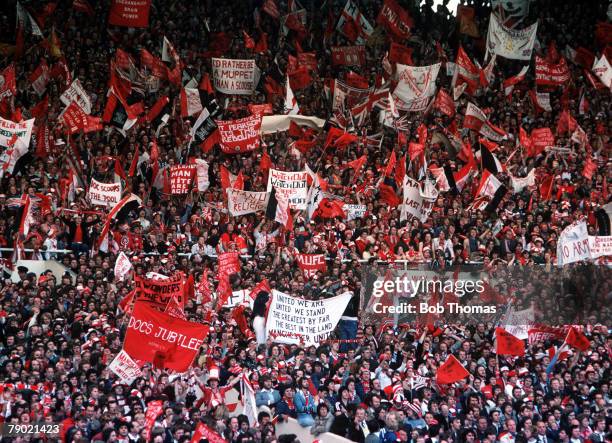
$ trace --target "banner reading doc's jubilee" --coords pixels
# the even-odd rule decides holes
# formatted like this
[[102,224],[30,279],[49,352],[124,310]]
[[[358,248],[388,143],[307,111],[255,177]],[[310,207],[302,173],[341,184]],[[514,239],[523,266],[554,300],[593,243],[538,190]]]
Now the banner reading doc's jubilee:
[[158,311],[141,302],[137,302],[134,306],[133,312],[128,324],[124,345],[124,349],[132,358],[152,362],[156,366],[174,370],[180,372],[184,372],[188,370],[197,354],[209,329],[207,325],[186,321]]

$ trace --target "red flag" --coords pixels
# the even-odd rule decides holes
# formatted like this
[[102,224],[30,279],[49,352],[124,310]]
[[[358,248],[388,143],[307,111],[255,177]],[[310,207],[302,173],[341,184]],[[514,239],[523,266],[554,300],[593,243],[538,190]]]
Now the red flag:
[[496,351],[498,355],[525,356],[525,344],[524,342],[507,331],[504,328],[498,327],[495,332],[495,336],[497,340],[497,344]]
[[469,375],[469,373],[461,364],[455,357],[452,353],[443,364],[438,368],[436,376],[436,380],[438,384],[451,384],[463,379]]
[[410,29],[414,26],[414,22],[409,13],[398,5],[395,0],[385,0],[377,19],[377,23],[383,25],[387,30],[390,33],[395,37],[401,39],[406,39],[410,37]]
[[346,218],[346,214],[343,209],[344,202],[340,200],[336,200],[325,198],[320,201],[318,208],[313,214],[314,219],[317,215],[323,218],[332,218],[337,217]]
[[395,168],[396,162],[396,154],[394,150],[393,150],[390,155],[385,168],[385,174],[384,172],[385,177],[389,177],[392,173]]
[[260,160],[259,168],[263,176],[266,180],[267,182],[269,168],[270,169],[272,166],[272,162],[270,157],[266,150],[264,151]]
[[575,130],[577,126],[577,122],[571,115],[569,111],[566,109],[562,111],[557,124],[557,135],[561,135],[567,132],[571,133]]
[[94,11],[93,9],[87,0],[74,0],[72,5],[73,9],[84,13],[90,16],[94,16]]
[[291,88],[295,91],[303,89],[307,87],[312,83],[313,79],[308,68],[304,66],[301,66],[289,73],[289,80]]
[[390,206],[394,208],[398,206],[401,202],[401,199],[397,195],[395,191],[391,186],[381,183],[379,186],[379,195],[380,199],[387,203]]
[[545,175],[547,176],[543,179],[539,188],[540,193],[542,201],[546,201],[550,199],[552,195],[552,191],[554,182],[554,176],[552,175]]
[[407,154],[403,154],[405,155],[401,158],[400,158],[396,165],[395,172],[395,180],[398,186],[402,186],[404,176],[406,175],[406,168]]
[[257,53],[263,53],[267,51],[268,50],[267,33],[262,32],[253,50]]
[[593,175],[597,169],[597,163],[589,156],[586,160],[584,164],[584,167],[582,171],[582,175],[588,179],[591,180],[593,176]]
[[265,0],[265,1],[262,7],[262,10],[272,17],[276,19],[280,19],[280,13],[278,7],[276,3],[276,0]]
[[434,102],[434,107],[447,116],[452,117],[455,115],[456,111],[455,105],[452,97],[443,89],[439,89],[438,93]]
[[223,438],[220,434],[216,432],[205,424],[200,421],[197,426],[190,443],[199,443],[203,439],[207,440],[210,443],[227,443],[227,440]]
[[248,49],[254,49],[256,45],[254,40],[247,32],[243,30],[242,32],[244,41],[244,46]]
[[583,352],[589,349],[591,343],[590,342],[585,335],[573,326],[572,326],[568,332],[565,342],[570,346]]
[[423,144],[419,143],[410,142],[408,151],[410,160],[413,161],[424,154],[424,152],[425,148]]
[[141,302],[136,302],[128,324],[124,344],[124,349],[132,358],[152,362],[156,360],[165,368],[173,369],[180,373],[188,370],[197,355],[205,337],[208,333],[209,326],[186,321],[161,312]]
[[351,70],[347,73],[346,78],[346,82],[351,86],[360,89],[366,89],[369,87],[369,83],[367,79]]
[[389,61],[393,63],[398,63],[406,65],[414,65],[412,58],[413,50],[414,49],[394,42],[391,42],[389,53]]

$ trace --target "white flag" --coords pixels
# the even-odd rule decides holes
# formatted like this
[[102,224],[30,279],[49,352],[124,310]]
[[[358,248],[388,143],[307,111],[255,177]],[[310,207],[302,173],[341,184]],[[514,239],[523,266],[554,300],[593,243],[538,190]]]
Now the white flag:
[[509,59],[530,60],[535,43],[538,23],[537,22],[526,28],[519,30],[510,29],[502,25],[496,15],[492,13],[490,17],[489,27],[487,37],[487,53],[485,59],[491,54],[495,54]]

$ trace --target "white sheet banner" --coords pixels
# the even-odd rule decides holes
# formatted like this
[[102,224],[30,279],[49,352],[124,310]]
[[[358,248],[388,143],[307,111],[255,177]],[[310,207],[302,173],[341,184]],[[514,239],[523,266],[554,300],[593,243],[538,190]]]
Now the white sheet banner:
[[324,300],[307,300],[290,296],[274,289],[266,323],[266,335],[277,343],[296,344],[302,343],[306,346],[317,346],[333,332],[353,294],[349,292]]
[[113,207],[118,204],[121,199],[121,195],[122,191],[121,187],[121,183],[102,183],[92,178],[88,192],[88,196],[91,204]]
[[364,217],[367,210],[367,205],[344,204],[342,208],[347,215],[346,221],[348,221]]
[[560,235],[557,248],[557,262],[558,266],[564,265],[583,260],[588,260],[591,256],[589,246],[589,239],[587,225],[585,221],[575,222],[564,229]]
[[267,192],[271,192],[273,186],[277,194],[277,199],[288,199],[290,209],[299,210],[306,209],[307,205],[308,190],[307,181],[307,172],[303,171],[289,172],[270,169],[267,188]]
[[425,222],[429,216],[432,210],[438,195],[437,189],[429,187],[427,192],[422,191],[419,182],[405,175],[403,183],[403,202],[401,206],[400,220],[406,220],[409,214],[417,218],[422,222]]
[[69,88],[64,91],[60,97],[60,99],[67,107],[72,101],[76,101],[82,110],[87,114],[91,114],[91,100],[89,96],[81,84],[79,79],[75,79],[72,83]]
[[197,182],[197,187],[199,192],[204,192],[208,189],[210,184],[209,179],[209,163],[202,159],[196,159],[195,162],[196,166]]
[[485,60],[491,54],[495,54],[509,59],[530,60],[536,39],[537,29],[538,24],[537,22],[521,30],[510,29],[504,26],[499,21],[496,15],[492,13],[490,17],[489,27],[487,37],[487,54]]
[[600,79],[605,86],[612,90],[612,67],[604,54],[600,59],[596,59],[592,68],[593,73]]
[[238,216],[266,210],[266,198],[268,194],[267,192],[256,192],[246,191],[230,188],[227,189],[228,203],[228,210],[232,216]]
[[436,81],[441,64],[438,63],[433,65],[420,67],[398,64],[397,65],[398,82],[392,96],[396,99],[396,107],[401,110],[406,111],[415,111],[424,110],[427,106],[431,98],[436,93]]
[[17,136],[17,140],[23,144],[27,148],[29,147],[33,126],[35,119],[32,119],[17,123],[4,119],[0,117],[0,147],[11,147],[13,137]]
[[588,238],[591,257],[593,259],[606,256],[612,256],[612,236],[589,236]]
[[248,59],[230,59],[212,58],[212,64],[213,82],[215,89],[226,94],[251,94],[256,87],[259,80],[259,70],[254,60]]
[[108,369],[112,371],[119,379],[121,384],[131,385],[136,379],[143,376],[143,374],[140,368],[127,352],[121,350],[109,365]]
[[535,168],[530,171],[530,173],[525,177],[517,177],[511,176],[511,180],[513,188],[514,193],[521,192],[525,187],[534,186],[535,184]]
[[534,324],[535,320],[535,310],[531,307],[520,311],[516,311],[511,307],[502,321],[503,326],[505,330],[521,340],[528,339],[528,333],[530,326]]

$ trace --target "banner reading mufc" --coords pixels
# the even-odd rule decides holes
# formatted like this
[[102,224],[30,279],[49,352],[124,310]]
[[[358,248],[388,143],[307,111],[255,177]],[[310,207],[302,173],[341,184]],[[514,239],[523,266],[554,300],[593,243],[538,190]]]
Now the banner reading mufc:
[[317,346],[328,337],[335,328],[341,316],[353,295],[350,291],[328,299],[315,301],[298,298],[273,290],[266,325],[266,335],[277,343],[296,344],[303,342],[305,346]]
[[520,30],[510,29],[502,25],[496,15],[492,13],[490,17],[487,39],[487,52],[485,59],[491,54],[495,54],[510,59],[527,60],[531,60],[532,51],[535,43],[538,23],[537,22],[526,28]]
[[260,211],[265,211],[266,207],[266,202],[267,192],[255,192],[239,190],[240,189],[227,188],[228,202],[228,210],[232,216],[236,216],[243,215]]
[[217,120],[216,123],[219,131],[221,148],[224,153],[231,154],[249,152],[257,149],[260,145],[260,138],[259,138],[262,119],[262,115],[252,115],[247,117],[235,120]]
[[151,4],[151,0],[112,0],[109,16],[109,24],[117,26],[139,28],[148,27],[149,19],[149,12]]
[[289,172],[270,169],[268,179],[267,192],[271,192],[273,187],[276,191],[278,199],[288,199],[290,209],[299,210],[306,209],[307,205],[308,190],[307,181],[307,172],[303,171]]
[[151,278],[135,276],[134,279],[136,284],[137,300],[142,303],[146,303],[154,307],[164,311],[169,301],[174,297],[180,306],[184,306],[185,301],[184,292],[184,276],[182,272],[176,272],[173,276],[162,279],[158,278]]
[[194,179],[196,175],[196,165],[173,165],[170,169],[170,190],[172,195],[186,194],[190,191]]
[[304,277],[309,278],[315,276],[318,271],[325,272],[326,268],[325,254],[300,254],[296,254],[296,259],[298,263],[300,269],[302,270]]
[[438,63],[434,65],[419,67],[397,64],[398,83],[393,93],[395,99],[397,108],[404,111],[420,111],[425,109],[436,90],[436,81],[441,64]]
[[92,204],[113,207],[121,201],[121,195],[122,191],[121,187],[121,183],[102,183],[92,178],[90,184],[89,189],[87,194],[89,199]]
[[251,94],[256,87],[259,80],[259,70],[256,65],[255,60],[247,59],[230,59],[212,58],[212,64],[213,82],[215,89],[226,94]]
[[129,320],[124,343],[124,350],[134,359],[152,362],[156,366],[174,370],[178,372],[184,372],[188,370],[197,354],[209,329],[207,325],[187,321],[169,315],[152,308],[139,301],[135,303],[132,315]]

